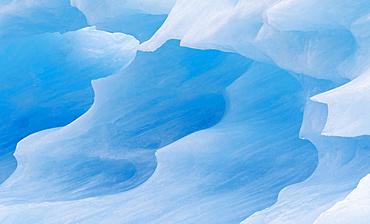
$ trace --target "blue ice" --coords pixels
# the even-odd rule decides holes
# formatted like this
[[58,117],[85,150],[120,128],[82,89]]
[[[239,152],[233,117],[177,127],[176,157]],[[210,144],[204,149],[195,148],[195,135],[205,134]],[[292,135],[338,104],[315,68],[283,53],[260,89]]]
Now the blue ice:
[[311,224],[346,223],[350,220],[367,224],[370,216],[369,184],[370,158],[369,144],[370,60],[370,6],[367,0],[352,1],[248,0],[125,0],[4,0],[0,5],[0,223],[240,223],[247,224],[294,223]]

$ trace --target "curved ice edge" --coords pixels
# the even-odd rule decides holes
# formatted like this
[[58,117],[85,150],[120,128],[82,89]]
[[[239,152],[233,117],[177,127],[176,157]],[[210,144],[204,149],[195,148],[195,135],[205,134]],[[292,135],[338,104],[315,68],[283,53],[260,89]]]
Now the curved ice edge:
[[[119,74],[119,71],[118,73],[111,75],[107,77],[98,79],[96,80],[92,80],[92,84],[95,95],[94,102],[88,111],[74,121],[67,125],[61,128],[57,128],[44,130],[33,134],[20,141],[18,145],[15,153],[17,157],[17,160],[22,161],[23,154],[22,149],[27,151],[27,147],[20,147],[22,146],[26,146],[28,145],[27,141],[32,141],[34,139],[42,140],[40,141],[46,143],[51,140],[52,142],[55,137],[63,135],[64,136],[63,140],[67,140],[70,138],[76,138],[76,135],[72,136],[68,136],[67,132],[70,127],[76,130],[76,127],[72,127],[75,123],[80,121],[81,119],[85,119],[91,111],[95,109],[97,105],[96,105],[98,101],[104,101],[104,94],[98,94],[102,92],[96,90],[102,89],[104,85],[99,87],[99,83],[102,83],[102,80],[110,78]],[[79,130],[79,135],[83,135],[90,128],[87,128]],[[19,166],[18,173],[21,171],[24,164],[23,163]],[[226,92],[224,89],[223,96],[224,100],[226,100],[225,93]],[[125,66],[120,69],[122,70],[125,69]],[[215,125],[221,121],[218,121],[217,123],[211,126],[211,127]],[[57,133],[59,129],[62,133]],[[225,111],[222,116],[222,118],[225,114]],[[62,134],[67,134],[67,138],[66,136]],[[111,123],[115,122],[114,119]]]
[[[47,130],[45,134],[49,133],[47,132]],[[31,138],[32,138],[32,136],[28,136]],[[162,149],[159,150],[162,151],[163,147]],[[153,173],[152,177],[154,175]],[[48,130],[51,131],[53,130]],[[39,134],[41,134],[40,132]],[[150,178],[152,178],[151,176]],[[228,105],[229,105],[229,104],[228,103]],[[34,136],[35,136],[35,135],[34,134]],[[172,142],[172,144],[173,144],[173,143]],[[157,156],[157,153],[156,154]],[[146,180],[146,182],[147,182],[147,181]]]
[[[149,180],[152,180],[153,176],[155,176],[157,173],[157,168],[154,173],[149,177],[149,179],[147,180],[139,186],[137,187],[140,188],[141,186],[145,186],[148,181]],[[37,206],[39,205],[41,206],[51,204],[48,202],[43,202],[41,203],[36,203],[32,204]],[[108,195],[103,195],[101,196],[97,196],[93,198],[103,198],[110,196]],[[157,156],[157,154],[162,152],[162,150],[166,147],[164,147],[160,149],[154,154]],[[227,94],[227,93],[228,92],[224,93],[224,98],[228,99]],[[90,199],[88,198],[84,199],[80,199],[80,201],[87,201]],[[33,138],[31,137],[37,134],[37,133],[34,134],[27,137]],[[55,202],[57,204],[63,201],[59,201]],[[229,108],[229,103],[227,103],[227,108]],[[51,133],[53,129],[49,129],[49,130]],[[48,133],[48,130],[45,130],[46,134]],[[175,142],[168,145],[170,146],[175,143]],[[224,114],[221,120],[224,118],[225,114]],[[229,102],[227,99],[226,102]],[[58,130],[57,128],[55,131]],[[220,122],[219,120],[218,124]],[[192,133],[193,134],[197,132]],[[202,129],[205,130],[207,129]],[[41,134],[43,133],[38,133]],[[43,130],[42,132],[44,132]],[[185,136],[184,138],[186,138]],[[131,190],[133,190],[132,188]],[[119,192],[118,194],[120,194]],[[95,104],[95,101],[94,102]]]
[[369,135],[370,131],[370,119],[368,119],[368,112],[370,108],[370,98],[368,97],[370,93],[370,69],[368,69],[355,79],[343,85],[331,90],[316,95],[310,98],[312,101],[324,103],[328,105],[328,117],[324,128],[322,134],[326,136],[357,137]]
[[17,164],[16,170],[8,177],[8,179],[3,182],[0,186],[3,185],[7,184],[7,180],[11,178],[11,177],[20,173],[24,170],[25,166],[24,167],[23,156],[25,155],[21,150],[20,152],[19,148],[27,148],[27,146],[29,143],[29,141],[32,141],[36,139],[39,139],[53,132],[61,129],[63,127],[54,127],[56,128],[52,128],[44,130],[31,134],[18,142],[16,148],[15,152],[13,154],[14,157],[16,158]]
[[[157,50],[159,48],[166,42],[170,40],[165,39],[167,41],[157,42],[153,41],[156,40],[164,40],[162,39],[164,38],[151,38],[151,39],[140,44],[138,48],[139,51],[149,52],[153,52]],[[245,57],[245,56],[241,54],[230,48],[231,49],[225,49],[225,46],[219,46],[221,45],[213,46],[204,46],[202,47],[189,45],[185,43],[184,44],[182,40],[180,42],[180,46],[203,50],[212,49],[214,49],[225,52],[233,52]],[[286,191],[290,187],[304,182],[312,176],[315,172],[315,170],[313,173],[304,180],[301,181],[287,186],[280,190],[276,199],[274,203],[267,207],[255,212],[254,214],[269,208],[273,206],[278,202],[282,192]],[[309,141],[314,145],[316,150],[318,151],[315,144],[308,139],[307,139],[303,137],[299,136],[300,139]],[[228,92],[226,90],[225,93],[224,93],[226,97],[228,96]],[[156,157],[158,158],[157,153],[160,153],[160,148],[156,153]],[[229,100],[227,100],[227,105],[226,103],[228,109],[229,107]],[[278,67],[280,67],[275,64],[270,62],[270,64],[274,65]],[[292,76],[292,77],[297,78],[293,74],[289,72]],[[162,34],[158,32],[154,35]],[[286,70],[282,68],[281,68],[279,69]],[[241,222],[244,224],[245,221]],[[227,98],[223,97],[226,99],[229,99]]]
[[[95,83],[108,78],[109,77],[114,76],[121,71],[128,67],[136,57],[136,53],[135,52],[135,56],[117,71],[113,74],[100,78],[91,80],[91,84],[93,91],[94,95],[94,99],[93,103],[87,111],[79,117],[70,123],[62,127],[57,127],[44,130],[31,134],[23,139],[19,141],[18,145],[17,143],[17,148],[13,156],[20,155],[18,150],[19,144],[23,144],[23,142],[36,138],[35,136],[39,134],[40,134],[42,138],[43,136],[56,131],[62,128],[71,126],[73,124],[77,122],[91,112],[96,106],[96,99],[98,96],[96,90],[96,85]],[[115,36],[119,35],[123,35],[127,37],[129,37],[136,43],[134,48],[130,47],[129,48],[137,50],[140,43],[135,37],[123,33],[119,33],[117,32],[113,33],[107,32],[103,30],[97,30],[95,26],[88,26],[90,27],[85,27],[81,29],[73,31],[68,31],[64,33],[72,33],[81,30],[90,30],[100,32],[111,35],[113,38],[117,38]],[[55,32],[60,34],[62,34],[59,32]],[[81,135],[83,134],[82,132]]]
[[[159,30],[152,38],[145,42],[140,44],[138,49],[141,51],[147,51],[151,52],[157,49],[167,41],[167,37],[161,38],[160,35],[162,34]],[[327,102],[325,101],[325,97],[333,92],[338,92],[338,89],[342,89],[344,87],[350,86],[359,81],[356,80],[354,81],[350,81],[345,84],[344,85],[322,93],[315,95],[306,100],[311,100],[317,102],[323,103],[329,106],[329,113],[331,112],[330,107],[332,106]],[[224,47],[216,46],[194,46],[190,44],[184,43],[183,42],[182,38],[178,38],[181,40],[180,45],[196,49],[215,49],[220,50],[226,52],[236,52],[230,48],[230,51],[223,50]],[[326,131],[327,127],[321,132],[321,135],[326,136],[330,136],[355,137],[367,135],[367,134],[345,134],[338,133],[331,131]],[[274,204],[278,203],[280,197],[282,192],[283,192],[291,186],[299,184],[299,183],[295,183],[286,187],[279,192],[279,196]],[[315,143],[308,139],[300,136],[299,138],[309,140],[311,143]],[[312,176],[317,171],[315,171],[310,175]],[[307,179],[302,181],[301,184],[309,178],[308,176]],[[245,220],[241,223],[247,223]],[[269,63],[279,66],[274,63]],[[317,150],[316,144],[314,144],[316,149]],[[262,211],[268,208],[266,208],[261,210]],[[273,205],[269,206],[273,208]],[[329,123],[328,119],[326,122]],[[366,77],[365,75],[361,77]],[[297,78],[294,75],[292,76]],[[175,39],[177,38],[172,38]]]
[[[0,186],[6,184],[7,180],[11,178],[18,169],[23,169],[24,165],[22,156],[26,155],[19,148],[27,148],[28,142],[33,140],[42,138],[47,135],[51,134],[63,128],[70,126],[76,122],[88,113],[89,113],[96,103],[95,99],[96,97],[96,92],[94,87],[94,83],[98,80],[104,79],[114,75],[120,71],[124,69],[131,64],[131,62],[135,59],[135,55],[126,63],[113,74],[100,78],[93,80],[91,80],[91,84],[94,95],[94,99],[93,103],[88,110],[79,117],[68,124],[62,127],[56,127],[39,131],[31,134],[21,140],[17,143],[16,148],[13,154],[16,160],[17,164],[16,169],[9,176],[6,180],[0,184]],[[84,27],[80,29],[63,32],[45,32],[41,34],[52,34],[54,33],[62,35],[66,34],[67,35],[73,34],[75,32],[79,32],[83,31],[89,34],[88,32],[95,32],[98,34],[100,33],[104,35],[110,35],[113,40],[117,41],[123,37],[130,41],[127,46],[117,45],[117,47],[120,47],[122,51],[129,51],[133,50],[137,51],[137,48],[140,42],[132,36],[122,33],[116,32],[112,33],[101,30],[97,30],[95,26],[87,26],[89,27]]]
[[314,224],[329,224],[352,223],[367,223],[369,220],[370,210],[369,212],[370,204],[370,193],[369,189],[370,185],[370,173],[360,180],[356,188],[343,200],[338,202],[328,210],[324,212],[315,220]]
[[[30,118],[39,122],[33,122],[27,119],[28,113],[22,109],[17,109],[11,113],[12,105],[17,103],[22,104],[22,100],[12,99],[9,106],[5,107],[4,123],[12,117],[9,122],[19,122],[19,118],[26,117],[26,122],[32,122],[25,127],[16,129],[17,125],[5,126],[2,134],[9,135],[9,139],[4,139],[6,154],[0,165],[3,170],[1,177],[0,184],[10,177],[17,167],[17,162],[13,154],[16,148],[17,142],[31,134],[46,129],[66,125],[87,111],[93,102],[93,90],[89,81],[93,79],[114,73],[118,68],[126,63],[129,57],[128,50],[122,45],[139,45],[134,38],[122,33],[110,33],[97,30],[92,26],[74,30],[53,32],[46,30],[40,33],[20,37],[15,41],[5,42],[3,47],[9,46],[5,52],[11,52],[10,57],[13,62],[9,63],[9,69],[2,71],[8,74],[26,80],[30,77],[25,70],[28,65],[33,65],[28,69],[36,74],[48,74],[47,76],[41,75],[37,83],[24,89],[19,89],[15,83],[5,81],[5,85],[16,86],[4,95],[13,95],[15,90],[21,94],[25,94],[24,100],[29,100],[38,88],[38,101],[33,100],[28,106],[27,110],[37,114]],[[16,55],[12,54],[11,46],[18,45],[18,41],[20,45]],[[28,61],[30,53],[39,55],[37,57]],[[44,67],[50,64],[54,60],[53,69]],[[95,67],[93,71],[87,71],[92,63]],[[72,100],[62,100],[69,97],[80,96]],[[46,94],[53,89],[54,97]],[[115,60],[107,61],[108,57]],[[117,51],[127,52],[121,54]],[[77,60],[84,63],[76,63]],[[38,66],[45,68],[40,70]],[[52,79],[58,80],[53,83]],[[82,88],[86,91],[81,92]]]
[[[53,130],[55,131],[61,128],[53,128],[55,129],[50,129],[42,131],[38,133],[33,134],[27,137],[27,138],[31,138],[31,139],[36,136],[38,135],[36,134],[42,135],[38,137],[41,137],[53,131]],[[25,139],[21,141],[20,140],[19,144],[23,144],[23,143],[28,140]],[[20,152],[18,151],[17,153],[17,150],[15,154],[19,155]],[[93,87],[94,87],[94,83],[96,81],[92,81]],[[94,103],[93,105],[89,110],[94,106],[95,102],[95,101],[94,99]],[[156,154],[157,156],[157,153],[161,150],[163,149],[159,149]],[[72,124],[73,122],[70,124],[66,126],[68,126]],[[95,87],[94,89],[94,93],[95,91]],[[223,118],[225,115],[224,113]],[[226,105],[229,106],[229,104]],[[153,173],[152,177],[154,175]],[[282,189],[283,190],[286,188]],[[102,79],[104,79],[103,77]],[[78,119],[80,119],[79,117]],[[17,147],[18,149],[18,146]],[[280,193],[279,194],[280,196]]]

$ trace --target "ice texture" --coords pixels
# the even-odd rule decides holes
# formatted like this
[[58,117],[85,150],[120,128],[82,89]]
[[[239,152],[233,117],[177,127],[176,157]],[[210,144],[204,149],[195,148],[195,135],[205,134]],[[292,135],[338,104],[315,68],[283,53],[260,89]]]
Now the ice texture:
[[[24,216],[18,216],[19,212],[26,213],[32,222],[39,222],[39,216],[43,217],[42,223],[52,219],[54,223],[75,222],[146,223],[169,223],[174,222],[201,223],[205,222],[216,223],[229,223],[239,222],[252,213],[273,204],[279,191],[285,186],[304,180],[314,171],[317,157],[312,143],[298,138],[298,133],[302,119],[304,98],[300,84],[285,71],[273,66],[260,63],[253,63],[245,74],[229,87],[225,95],[229,102],[229,107],[223,119],[214,127],[197,132],[171,144],[157,152],[158,166],[152,177],[140,186],[116,195],[69,202],[58,202],[35,204],[26,208],[22,205],[11,205],[3,207],[0,214],[12,214],[8,216],[2,216],[2,221],[7,222],[11,220],[20,223]],[[122,103],[118,105],[112,98],[100,95],[100,90],[105,86],[111,86],[117,83],[118,89],[136,75],[127,73],[95,81],[96,102],[89,112],[65,128],[43,132],[30,136],[19,143],[16,154],[20,161],[24,161],[13,175],[2,185],[1,192],[5,194],[10,191],[21,196],[19,200],[33,197],[37,192],[29,193],[31,184],[41,187],[42,195],[48,194],[47,185],[55,185],[51,189],[54,197],[61,193],[57,191],[63,183],[51,182],[59,161],[66,157],[61,154],[64,150],[46,146],[50,145],[70,146],[54,141],[71,134],[72,127],[88,117],[103,115],[95,111],[122,107],[129,111],[132,106],[136,107],[138,100],[125,94],[138,94],[128,88],[120,98]],[[80,146],[78,158],[83,159],[86,154],[104,156],[117,161],[128,160],[135,164],[136,169],[140,169],[143,162],[146,150],[135,160],[124,147],[114,153],[105,152],[111,147],[99,147],[99,142],[91,142],[94,150],[81,150],[87,146]],[[199,91],[213,92],[221,87],[226,82],[221,79],[214,79],[214,84],[203,89],[202,80],[208,80],[207,75],[218,75],[212,72],[187,77],[178,88],[172,88],[175,92],[182,89],[195,93]],[[135,84],[142,88],[149,84],[164,88],[166,94],[173,92],[165,84],[159,85],[163,80],[158,77],[161,73],[148,72]],[[45,165],[54,167],[53,172],[48,171],[47,182],[41,178],[36,179],[41,183],[35,185],[34,181],[25,183],[24,178],[35,175],[43,177],[39,172],[44,170]],[[140,113],[135,113],[130,120],[140,123]],[[168,84],[179,79],[173,76],[171,80],[165,80]],[[168,47],[167,43],[158,52],[167,51]],[[102,137],[96,138],[97,132],[92,132],[92,137],[101,141]],[[79,186],[78,191],[86,191],[86,186]],[[31,162],[41,160],[54,162],[50,163]],[[47,210],[47,214],[41,216],[38,212]],[[130,169],[121,166],[121,173]],[[13,199],[4,203],[13,203],[18,199]],[[124,121],[129,117],[123,116],[120,123]],[[26,146],[32,146],[27,149],[33,152],[25,152]],[[135,104],[130,104],[130,99],[134,100]],[[215,102],[209,102],[210,106],[214,106]],[[216,67],[214,71],[219,71],[220,67]],[[174,68],[168,68],[172,74]],[[112,93],[117,94],[113,86]],[[111,173],[118,177],[120,173]],[[109,213],[114,208],[115,214]],[[165,115],[171,111],[164,110]],[[272,105],[268,109],[264,105]],[[65,169],[58,171],[67,173]],[[66,197],[67,192],[60,195]],[[82,214],[88,215],[81,219]],[[59,217],[54,217],[57,211]],[[207,100],[202,103],[208,105]],[[78,185],[72,181],[74,187]],[[136,154],[141,150],[135,150]],[[89,124],[96,122],[85,122]]]
[[323,130],[323,135],[338,136],[344,136],[351,137],[365,135],[370,135],[370,121],[369,117],[370,107],[370,69],[369,69],[359,77],[348,83],[335,89],[313,97],[312,100],[319,102],[326,103],[328,106],[328,117],[325,128]]
[[370,0],[326,0],[158,0],[3,0],[0,6],[0,223],[234,223],[253,224],[370,223],[369,182],[370,162]]
[[[225,108],[225,102],[222,91],[234,80],[244,73],[252,61],[235,54],[229,54],[216,51],[204,51],[180,48],[176,42],[171,42],[154,53],[145,53],[139,52],[134,61],[125,69],[113,76],[93,82],[95,97],[94,104],[87,113],[63,128],[37,133],[19,142],[15,153],[18,163],[17,170],[0,188],[3,195],[12,192],[12,199],[7,201],[36,201],[34,202],[76,199],[119,192],[133,188],[145,181],[154,172],[156,165],[155,151],[193,132],[215,125],[223,115]],[[124,42],[120,52],[124,53],[125,48],[134,52],[137,41],[129,38],[130,41]],[[200,84],[207,80],[207,88]],[[227,78],[223,77],[224,73],[229,74]],[[133,54],[129,51],[128,56]]]
[[[303,182],[284,189],[279,196],[278,202],[270,208],[257,213],[247,219],[244,223],[312,223],[323,212],[345,197],[357,184],[360,179],[369,172],[368,159],[369,137],[358,137],[354,139],[346,139],[340,137],[353,137],[369,135],[370,109],[368,88],[370,52],[369,40],[369,1],[338,1],[296,1],[292,0],[278,1],[184,1],[178,0],[164,24],[150,40],[142,44],[139,49],[152,51],[169,39],[180,39],[183,46],[205,49],[215,49],[240,53],[246,57],[276,65],[289,71],[300,80],[311,100],[327,104],[328,111],[321,105],[310,102],[306,102],[305,117],[301,131],[301,137],[308,139],[315,144],[319,154],[319,164],[312,176]],[[308,76],[318,79],[325,79],[330,82],[316,80],[314,84]],[[339,137],[325,138],[319,134]]]
[[18,141],[35,132],[50,128],[67,125],[87,111],[93,102],[93,93],[90,80],[111,75],[131,62],[135,55],[138,42],[135,38],[121,33],[113,34],[95,30],[95,28],[89,27],[74,32],[41,34],[21,38],[14,42],[7,42],[0,45],[0,74],[0,108],[1,124],[0,135],[1,144],[0,165],[1,169],[0,182],[2,182],[14,171],[16,164],[13,154]]
[[370,175],[368,175],[362,179],[356,189],[347,196],[346,199],[338,203],[320,216],[315,222],[315,224],[336,224],[359,223],[367,223],[369,220],[370,213],[369,209],[370,205]]
[[[369,55],[369,14],[370,2],[366,0],[353,2],[349,1],[307,1],[303,2],[294,0],[276,1],[230,1],[226,0],[210,1],[192,1],[178,0],[176,4],[163,25],[151,39],[140,46],[140,50],[154,50],[168,39],[181,39],[181,45],[204,49],[215,49],[236,52],[249,58],[275,64],[284,69],[300,74],[308,75],[316,78],[332,80],[339,86],[359,76],[368,77]],[[337,126],[332,123],[347,115],[346,107],[352,107],[347,104],[344,108],[337,112],[341,114],[339,118],[333,117],[333,113],[329,112],[329,118],[325,134],[340,136],[356,136],[369,134],[368,130],[350,128],[344,133],[339,130],[347,123],[343,122]],[[367,118],[368,112],[367,108],[353,108]],[[369,118],[361,125],[368,126]],[[353,127],[364,120],[359,119]],[[363,97],[368,99],[368,94],[363,94]],[[334,105],[329,108],[339,107],[338,105]]]
[[76,30],[87,26],[87,22],[83,13],[76,8],[71,6],[68,0],[16,0],[10,1],[0,1],[0,42],[7,41],[12,41],[19,37],[23,37],[29,35],[38,34],[48,32],[64,32]]
[[124,1],[118,0],[71,0],[71,5],[76,7],[86,15],[87,21],[90,25],[94,25],[99,29],[111,32],[121,32],[132,35],[140,41],[146,41],[158,30],[166,18],[172,7],[175,3],[175,0],[128,0]]

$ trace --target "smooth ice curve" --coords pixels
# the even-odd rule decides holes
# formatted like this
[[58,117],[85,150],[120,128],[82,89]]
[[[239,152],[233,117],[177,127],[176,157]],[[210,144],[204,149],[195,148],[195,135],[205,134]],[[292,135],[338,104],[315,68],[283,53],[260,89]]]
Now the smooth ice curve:
[[284,0],[160,0],[119,1],[53,0],[8,0],[0,3],[0,151],[0,219],[2,223],[209,223],[303,223],[368,223],[370,219],[369,189],[370,107],[370,4],[369,0],[349,1],[316,0],[312,1]]

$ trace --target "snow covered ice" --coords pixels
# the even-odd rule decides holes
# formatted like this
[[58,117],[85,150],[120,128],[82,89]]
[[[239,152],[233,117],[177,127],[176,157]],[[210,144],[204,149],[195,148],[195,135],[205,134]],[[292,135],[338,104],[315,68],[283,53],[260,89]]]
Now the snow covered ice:
[[133,0],[5,0],[0,3],[0,223],[167,223],[320,224],[370,224],[370,1],[328,0]]

